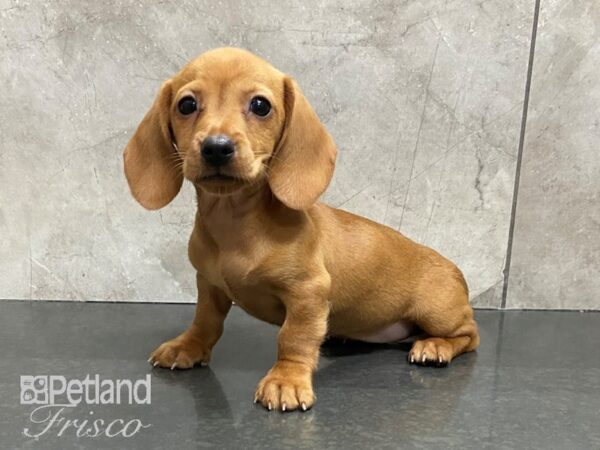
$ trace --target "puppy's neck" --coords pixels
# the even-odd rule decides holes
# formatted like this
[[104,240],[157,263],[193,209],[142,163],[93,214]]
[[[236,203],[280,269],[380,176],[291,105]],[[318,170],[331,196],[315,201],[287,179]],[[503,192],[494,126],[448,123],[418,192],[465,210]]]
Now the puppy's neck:
[[207,192],[196,186],[198,214],[203,221],[212,222],[216,220],[238,220],[242,219],[246,216],[252,214],[263,207],[270,192],[266,182],[261,182],[245,187],[234,193],[225,195],[218,195]]
[[248,247],[267,230],[273,231],[282,227],[288,229],[300,229],[297,225],[306,220],[305,212],[290,209],[281,203],[273,194],[265,179],[265,183],[255,184],[233,194],[220,196],[208,193],[196,186],[198,206],[195,222],[195,226],[202,236],[210,240],[217,248],[222,249],[241,245]]

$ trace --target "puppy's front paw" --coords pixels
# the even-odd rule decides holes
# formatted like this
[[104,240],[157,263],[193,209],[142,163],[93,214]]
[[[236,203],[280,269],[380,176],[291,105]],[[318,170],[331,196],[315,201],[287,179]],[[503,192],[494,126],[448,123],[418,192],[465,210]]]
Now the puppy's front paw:
[[269,410],[279,410],[283,412],[297,410],[306,411],[312,407],[316,399],[313,392],[311,379],[312,375],[311,370],[305,366],[297,363],[283,362],[278,362],[259,383],[255,396],[254,402],[260,404]]
[[427,339],[415,341],[408,355],[408,360],[411,364],[415,364],[427,366],[444,367],[448,365],[452,358],[452,346],[449,342],[442,338],[427,338]]
[[206,351],[198,341],[190,338],[182,334],[181,336],[165,342],[152,352],[148,361],[155,367],[158,366],[172,369],[186,369],[191,368],[198,363],[205,365],[208,361],[210,356],[210,352]]

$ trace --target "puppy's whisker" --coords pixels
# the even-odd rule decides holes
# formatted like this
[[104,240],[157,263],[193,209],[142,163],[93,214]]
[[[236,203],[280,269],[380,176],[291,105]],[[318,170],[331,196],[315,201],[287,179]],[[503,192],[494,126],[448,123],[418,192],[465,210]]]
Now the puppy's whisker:
[[178,161],[183,160],[183,156],[185,156],[178,153],[168,154],[168,159],[171,161]]
[[175,161],[174,164],[169,167],[168,172],[170,174],[177,173],[175,174],[182,173],[182,170],[184,163],[183,161]]
[[185,164],[183,160],[174,160],[169,162],[171,168],[172,167],[173,167]]

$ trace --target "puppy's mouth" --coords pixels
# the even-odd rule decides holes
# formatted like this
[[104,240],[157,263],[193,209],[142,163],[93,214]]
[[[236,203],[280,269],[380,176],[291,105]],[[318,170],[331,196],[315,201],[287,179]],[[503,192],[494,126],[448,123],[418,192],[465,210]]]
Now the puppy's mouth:
[[199,178],[199,181],[204,182],[228,182],[243,181],[241,178],[234,176],[226,174],[220,173],[214,173],[212,174],[206,175]]
[[211,191],[216,188],[220,192],[224,189],[229,190],[233,189],[236,190],[246,184],[249,180],[243,177],[219,171],[211,172],[211,173],[199,175],[196,179],[196,183]]

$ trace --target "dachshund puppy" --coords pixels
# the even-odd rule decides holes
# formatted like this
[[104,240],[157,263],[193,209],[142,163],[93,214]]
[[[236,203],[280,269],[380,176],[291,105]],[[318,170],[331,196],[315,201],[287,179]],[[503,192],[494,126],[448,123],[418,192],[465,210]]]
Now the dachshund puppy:
[[317,366],[320,345],[327,336],[375,342],[395,342],[420,329],[426,336],[414,342],[407,359],[413,364],[443,366],[461,353],[474,350],[479,344],[478,331],[468,299],[468,287],[459,268],[436,252],[414,242],[394,230],[361,217],[316,202],[331,180],[336,157],[335,144],[295,82],[266,62],[243,49],[223,48],[204,53],[163,84],[156,99],[124,151],[125,172],[133,197],[147,209],[163,208],[178,194],[184,178],[192,183],[197,193],[197,212],[187,254],[197,273],[198,299],[194,321],[181,335],[160,345],[151,355],[150,362],[156,366],[182,369],[210,361],[211,351],[223,332],[223,324],[233,302],[256,318],[280,326],[277,361],[258,385],[254,400],[270,410],[308,410],[315,402],[311,377]]

